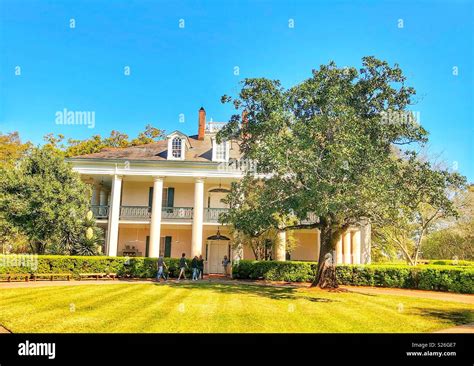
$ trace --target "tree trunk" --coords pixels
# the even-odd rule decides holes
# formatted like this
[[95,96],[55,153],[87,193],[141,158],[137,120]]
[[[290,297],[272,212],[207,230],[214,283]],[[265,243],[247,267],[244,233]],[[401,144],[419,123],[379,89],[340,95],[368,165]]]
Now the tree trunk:
[[317,274],[311,286],[314,287],[318,286],[321,288],[337,288],[336,272],[335,267],[336,263],[335,252],[337,242],[344,229],[328,225],[320,227],[320,252],[319,256]]

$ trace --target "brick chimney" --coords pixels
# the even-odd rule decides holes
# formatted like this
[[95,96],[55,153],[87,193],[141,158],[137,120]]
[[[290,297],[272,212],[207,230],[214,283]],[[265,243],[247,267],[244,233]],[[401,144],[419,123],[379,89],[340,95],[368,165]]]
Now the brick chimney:
[[198,140],[204,140],[205,131],[206,121],[206,113],[203,107],[201,107],[199,111],[198,124]]

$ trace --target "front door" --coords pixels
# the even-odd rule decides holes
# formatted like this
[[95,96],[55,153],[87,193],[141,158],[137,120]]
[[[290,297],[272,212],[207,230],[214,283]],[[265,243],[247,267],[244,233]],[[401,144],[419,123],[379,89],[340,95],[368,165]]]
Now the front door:
[[208,243],[208,257],[209,273],[219,274],[223,274],[224,270],[222,264],[225,255],[229,256],[229,241],[225,240],[225,241],[221,240],[217,241],[210,240]]

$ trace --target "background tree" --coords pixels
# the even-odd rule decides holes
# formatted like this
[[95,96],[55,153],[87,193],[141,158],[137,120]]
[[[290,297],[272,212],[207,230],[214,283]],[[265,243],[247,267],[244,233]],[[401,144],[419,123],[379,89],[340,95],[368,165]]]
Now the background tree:
[[[21,158],[26,154],[31,147],[31,143],[22,143],[18,132],[11,132],[13,133],[4,134],[0,133],[0,175],[5,175],[7,170],[13,169]],[[5,219],[5,213],[0,211],[0,244],[2,247],[2,253],[12,252],[14,253],[24,251],[27,246],[27,239],[19,230]]]
[[268,204],[268,199],[273,199],[272,195],[274,191],[270,190],[268,184],[264,185],[256,179],[250,175],[245,177],[240,183],[233,183],[231,191],[223,201],[228,204],[232,208],[226,213],[221,214],[220,220],[231,225],[231,230],[233,242],[235,247],[242,246],[247,246],[251,248],[254,255],[257,260],[275,259],[276,250],[275,246],[279,245],[279,232],[288,230],[286,237],[286,251],[290,253],[298,245],[292,231],[287,229],[298,223],[295,215],[283,215],[279,212],[275,210],[273,206]]
[[41,148],[33,148],[13,169],[5,170],[0,179],[0,210],[3,214],[3,218],[28,238],[31,252],[41,254],[47,252],[49,248],[60,247],[67,253],[79,239],[85,216],[88,210],[88,199],[91,190],[81,180],[77,173],[72,172],[70,165],[64,161],[63,157],[57,154],[55,150],[48,146]]
[[121,148],[133,146],[137,146],[152,143],[160,140],[164,138],[164,131],[154,127],[148,123],[144,131],[140,132],[136,138],[130,140],[128,135],[116,130],[111,131],[110,135],[104,138],[99,135],[95,135],[83,140],[77,139],[68,139],[66,142],[64,135],[60,134],[56,136],[52,134],[48,134],[44,138],[46,145],[63,153],[65,157],[70,157],[95,153],[99,152],[106,148]]
[[423,244],[423,257],[430,259],[451,259],[474,260],[474,186],[472,185],[465,190],[458,193],[453,201],[459,213],[458,217],[454,221],[450,218],[442,220],[432,232],[425,237]]
[[[244,230],[243,221],[235,220],[241,211],[248,211],[246,215],[256,231],[279,227],[270,219],[276,214],[295,218],[296,224],[288,226],[284,229],[316,228],[320,230],[321,246],[318,272],[314,284],[337,287],[335,282],[322,278],[330,272],[322,271],[321,265],[328,262],[326,254],[333,253],[339,237],[347,228],[364,220],[380,222],[391,217],[408,194],[399,194],[403,188],[397,185],[401,169],[415,160],[409,158],[416,152],[408,152],[408,158],[398,157],[394,152],[394,146],[403,145],[406,152],[410,145],[420,145],[427,141],[427,132],[413,119],[413,115],[407,110],[415,93],[414,89],[405,85],[405,78],[398,65],[390,66],[387,62],[364,56],[361,69],[349,68],[338,68],[334,62],[313,71],[312,77],[289,89],[284,89],[278,81],[261,78],[245,79],[238,97],[222,97],[223,103],[232,103],[240,113],[233,115],[227,125],[218,135],[218,139],[238,139],[243,158],[257,163],[259,176],[249,172],[248,179],[233,185],[234,194],[230,195],[230,212],[227,218],[240,230]],[[255,183],[249,184],[251,179],[261,182],[256,199],[260,204],[254,209],[246,207],[242,197],[255,187]],[[319,218],[312,223],[303,223],[311,212]],[[241,123],[241,112],[245,110],[245,120]]]
[[422,245],[426,235],[434,231],[438,223],[443,219],[454,218],[458,216],[458,212],[456,208],[454,195],[465,183],[465,179],[459,175],[450,173],[445,170],[434,169],[429,162],[419,160],[416,154],[412,153],[407,161],[400,166],[399,173],[394,179],[397,189],[398,204],[388,217],[384,217],[379,224],[375,221],[375,237],[380,241],[397,245],[407,262],[412,265],[416,265],[422,250]]
[[31,147],[31,143],[22,143],[18,132],[15,131],[11,133],[5,134],[0,133],[0,168],[11,168]]

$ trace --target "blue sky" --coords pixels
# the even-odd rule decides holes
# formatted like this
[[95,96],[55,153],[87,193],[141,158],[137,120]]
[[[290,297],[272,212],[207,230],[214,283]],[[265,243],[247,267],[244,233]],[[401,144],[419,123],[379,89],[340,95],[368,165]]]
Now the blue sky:
[[[197,133],[197,110],[203,105],[213,121],[226,121],[231,113],[231,108],[220,103],[222,94],[237,94],[239,80],[246,77],[264,77],[280,79],[286,88],[310,76],[311,69],[333,60],[340,66],[360,66],[362,56],[371,55],[400,65],[408,78],[408,83],[417,89],[417,103],[412,109],[420,112],[421,123],[430,133],[430,151],[474,182],[474,75],[474,21],[472,1],[144,1],[48,1],[0,0],[0,131],[4,133],[17,130],[24,139],[40,143],[46,133],[63,133],[66,137],[85,138],[94,134],[108,135],[113,128],[135,136],[148,122],[169,132],[178,129],[189,134]],[[95,128],[55,124],[55,112],[65,109],[79,111],[94,111],[96,116]],[[130,76],[123,75],[127,65],[130,69]],[[184,114],[185,121],[180,123],[179,114]],[[75,20],[75,28],[70,27],[70,19]],[[18,65],[22,75],[14,75]],[[180,18],[184,20],[184,28],[179,27]],[[289,27],[290,18],[294,20],[294,28]],[[240,75],[235,75],[235,67],[239,67]],[[456,66],[458,74],[452,75]]]

